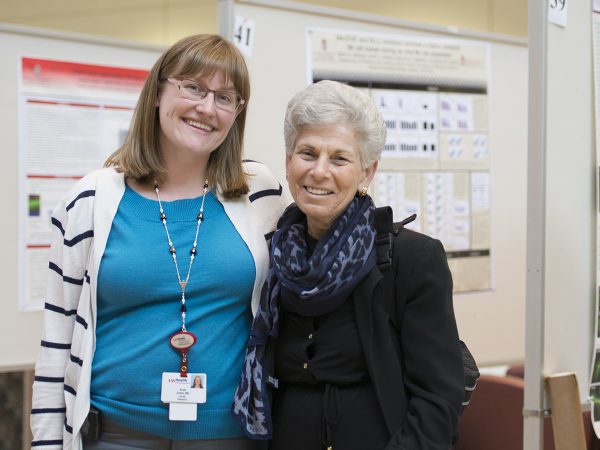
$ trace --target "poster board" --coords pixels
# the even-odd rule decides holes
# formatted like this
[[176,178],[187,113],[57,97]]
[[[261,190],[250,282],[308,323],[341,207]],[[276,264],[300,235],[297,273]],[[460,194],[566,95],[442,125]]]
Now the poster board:
[[479,363],[484,365],[522,361],[524,357],[524,340],[526,196],[527,125],[527,49],[525,40],[509,37],[462,31],[454,28],[422,25],[396,19],[286,1],[250,0],[220,0],[220,33],[230,39],[241,41],[251,75],[252,93],[249,105],[245,143],[246,156],[267,163],[280,181],[285,179],[285,154],[282,128],[287,101],[308,82],[306,30],[310,28],[408,36],[445,37],[478,41],[490,45],[490,73],[489,140],[491,197],[490,236],[492,285],[490,290],[455,295],[455,310],[461,336],[468,343]]
[[309,28],[307,32],[309,82],[331,79],[350,84],[370,97],[381,111],[387,130],[387,138],[370,191],[377,206],[392,206],[396,223],[415,214],[417,219],[407,224],[408,228],[440,240],[444,245],[453,279],[453,293],[481,291],[491,289],[490,244],[490,176],[488,141],[489,117],[489,45],[477,41],[444,37],[406,36],[399,34],[364,32]]
[[110,154],[124,143],[138,98],[149,70],[111,65],[93,64],[37,57],[21,56],[19,60],[19,103],[18,112],[19,132],[18,147],[19,161],[18,222],[19,272],[19,308],[25,312],[44,309],[46,289],[46,276],[52,236],[51,215],[59,202],[79,179],[101,166]]
[[0,343],[0,371],[6,371],[33,368],[38,351],[42,328],[42,311],[25,311],[19,307],[19,299],[22,295],[21,244],[19,237],[23,232],[18,213],[22,201],[19,187],[20,157],[19,115],[21,66],[23,57],[107,66],[116,66],[147,71],[162,51],[159,47],[76,34],[0,24],[0,56],[3,62],[3,69],[0,73],[0,96],[3,100],[0,110],[0,133],[3,137],[4,159],[1,171],[0,184],[3,194],[5,217],[0,226],[5,240],[5,255],[1,263],[3,295],[0,301],[0,325],[4,338]]

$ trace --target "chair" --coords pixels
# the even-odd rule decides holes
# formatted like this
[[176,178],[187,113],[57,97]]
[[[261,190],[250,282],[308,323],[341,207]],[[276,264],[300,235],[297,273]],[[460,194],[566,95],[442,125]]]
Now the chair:
[[460,420],[459,437],[455,450],[522,450],[523,442],[523,418],[522,413],[524,398],[524,379],[510,376],[498,376],[482,374],[472,395],[470,403],[465,410]]
[[517,364],[519,365],[514,365],[509,367],[506,372],[506,375],[513,376],[520,378],[524,378],[524,365],[522,364]]
[[[459,450],[523,450],[523,419],[522,412],[524,401],[524,381],[521,377],[488,375],[482,374],[470,402],[460,419],[459,440],[454,449]],[[586,450],[600,450],[600,441],[595,435],[591,423],[589,411],[584,411],[583,416],[585,432]],[[555,450],[551,418],[547,417],[544,421],[544,450]]]

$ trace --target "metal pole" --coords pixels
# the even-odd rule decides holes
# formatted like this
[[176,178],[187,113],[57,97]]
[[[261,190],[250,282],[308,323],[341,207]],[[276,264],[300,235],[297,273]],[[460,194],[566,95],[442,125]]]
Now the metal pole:
[[546,77],[547,61],[547,1],[529,0],[528,8],[529,46],[528,131],[527,208],[527,259],[526,296],[525,370],[524,417],[524,435],[523,448],[529,450],[543,450],[543,425],[545,412],[544,385],[544,373],[545,291],[545,238],[546,226],[545,221],[546,203],[546,105],[547,81]]
[[233,33],[234,21],[234,0],[219,0],[218,11],[218,29],[219,35],[230,41],[231,41]]

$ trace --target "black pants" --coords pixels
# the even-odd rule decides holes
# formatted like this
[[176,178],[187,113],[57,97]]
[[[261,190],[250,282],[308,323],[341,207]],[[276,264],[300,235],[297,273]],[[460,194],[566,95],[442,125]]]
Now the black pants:
[[269,450],[321,450],[331,447],[335,450],[374,450],[384,448],[389,440],[389,435],[374,391],[370,383],[346,387],[338,386],[286,385],[282,383],[282,387],[277,392],[274,400],[273,419],[274,437],[270,445]]

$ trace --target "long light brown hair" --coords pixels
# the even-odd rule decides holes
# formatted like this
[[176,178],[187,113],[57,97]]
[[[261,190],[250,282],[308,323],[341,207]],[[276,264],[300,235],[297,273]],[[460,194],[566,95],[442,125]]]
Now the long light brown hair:
[[[162,161],[159,141],[160,127],[157,104],[163,84],[167,78],[198,78],[209,77],[218,72],[223,72],[226,84],[231,82],[235,89],[246,102],[246,107],[250,96],[250,85],[248,72],[244,59],[236,47],[220,36],[200,34],[184,38],[174,44],[161,55],[150,71],[140,94],[126,139],[122,146],[107,158],[105,167],[112,167],[139,181],[145,181],[150,177],[163,178],[166,172]],[[221,145],[210,154],[206,174],[212,186],[217,184],[224,198],[236,198],[248,192],[247,179],[242,167],[242,151],[246,112],[245,106],[238,114],[227,136]]]

